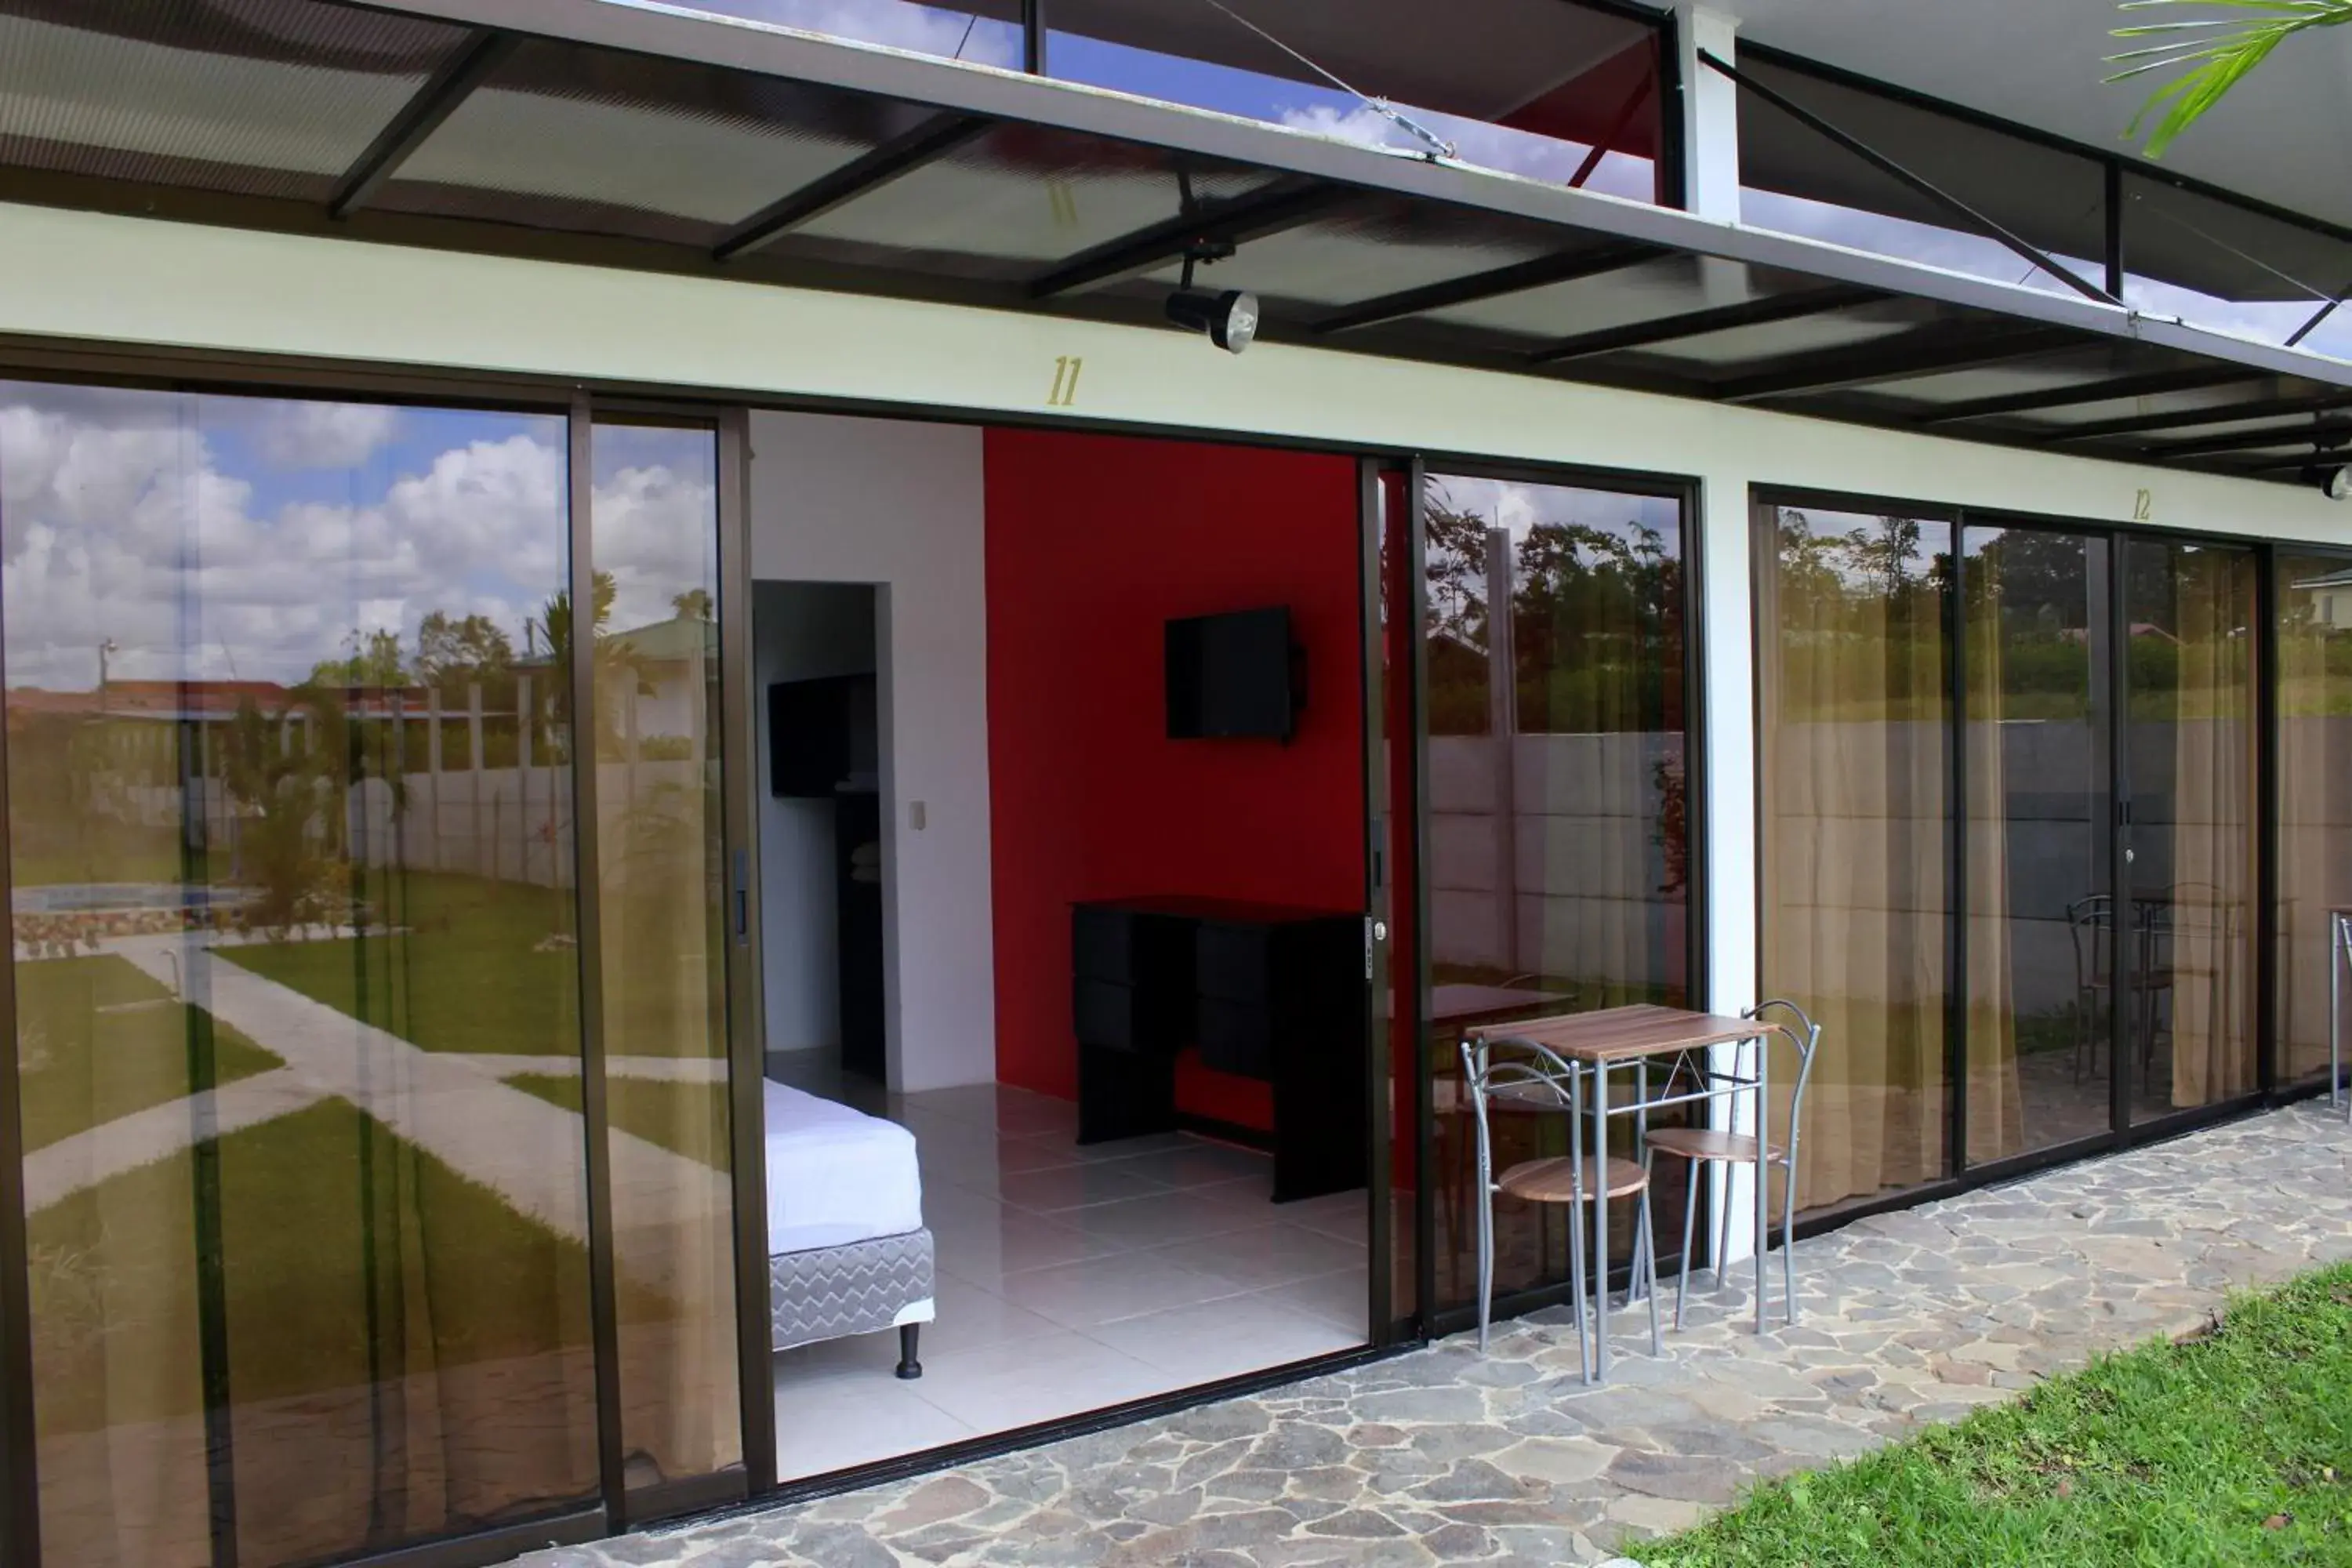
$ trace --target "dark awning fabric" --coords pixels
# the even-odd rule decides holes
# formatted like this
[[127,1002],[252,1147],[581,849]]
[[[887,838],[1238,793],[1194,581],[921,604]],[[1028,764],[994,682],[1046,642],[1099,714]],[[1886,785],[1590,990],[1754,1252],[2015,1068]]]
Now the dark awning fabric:
[[1189,243],[1234,246],[1203,279],[1261,296],[1265,337],[2259,477],[2299,480],[2330,409],[2352,410],[2352,365],[2143,317],[2088,298],[2030,290],[1600,195],[1099,90],[615,0],[0,0],[0,197],[536,255],[1128,321],[1154,321]]

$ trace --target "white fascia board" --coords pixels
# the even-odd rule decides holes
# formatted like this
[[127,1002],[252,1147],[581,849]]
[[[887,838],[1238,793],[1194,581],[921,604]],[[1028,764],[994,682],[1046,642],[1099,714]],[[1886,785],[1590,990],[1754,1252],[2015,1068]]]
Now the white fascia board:
[[[805,399],[1181,429],[1382,451],[1421,451],[1651,471],[1742,489],[1752,484],[1840,490],[2084,519],[2318,542],[2352,542],[2352,511],[2315,490],[1866,427],[1730,405],[1267,342],[1233,357],[1178,331],[982,309],[42,207],[0,205],[0,333],[130,348],[181,349],[660,386],[754,402]],[[1074,405],[1049,405],[1060,361],[1083,359]]]

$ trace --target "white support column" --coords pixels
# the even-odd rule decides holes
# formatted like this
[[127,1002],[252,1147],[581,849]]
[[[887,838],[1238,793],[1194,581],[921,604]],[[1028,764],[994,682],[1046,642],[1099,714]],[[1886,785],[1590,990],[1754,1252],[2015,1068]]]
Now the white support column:
[[[1758,795],[1751,535],[1746,476],[1721,472],[1702,480],[1695,521],[1700,562],[1701,731],[1685,742],[1697,749],[1705,842],[1702,858],[1706,918],[1706,1008],[1718,1013],[1737,1013],[1759,1000],[1760,934],[1759,926],[1757,813]],[[1750,1257],[1754,1246],[1753,1190],[1748,1167],[1739,1167],[1715,1213],[1729,1215],[1731,1258]],[[1717,1101],[1717,1125],[1752,1132],[1748,1101]],[[1724,1047],[1716,1052],[1717,1070],[1730,1069],[1733,1052]]]
[[1737,18],[1706,5],[1685,0],[1675,7],[1682,89],[1682,129],[1687,210],[1704,217],[1735,223],[1740,219],[1739,148],[1737,87],[1730,79],[1706,65],[1699,57],[1705,52],[1735,66]]

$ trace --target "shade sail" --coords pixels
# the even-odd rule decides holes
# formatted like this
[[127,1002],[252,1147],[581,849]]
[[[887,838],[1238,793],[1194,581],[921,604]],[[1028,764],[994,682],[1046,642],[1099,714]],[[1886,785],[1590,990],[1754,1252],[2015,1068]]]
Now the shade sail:
[[313,231],[341,222],[356,237],[501,250],[1133,322],[1155,321],[1188,249],[1232,250],[1202,276],[1259,294],[1268,338],[2279,479],[2299,479],[2332,409],[2352,409],[2352,364],[2145,317],[2094,298],[2033,289],[1231,116],[655,5],[577,0],[0,0],[0,196]]

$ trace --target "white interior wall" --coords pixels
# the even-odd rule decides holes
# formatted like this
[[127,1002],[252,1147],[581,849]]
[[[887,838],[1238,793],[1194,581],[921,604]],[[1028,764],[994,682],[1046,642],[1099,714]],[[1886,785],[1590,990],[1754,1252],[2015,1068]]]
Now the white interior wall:
[[[1699,479],[1711,1004],[1727,1009],[1753,1000],[1756,976],[1754,734],[1747,504],[1753,484],[1842,490],[2115,523],[2336,543],[2352,542],[2352,510],[2304,489],[1813,420],[1768,411],[1266,342],[1236,359],[1184,334],[969,308],[0,205],[0,332],[108,343],[305,356],[614,381],[761,398],[831,397],[869,405],[1040,416],[1068,357],[1084,361],[1083,394],[1055,418],[1301,438],[1344,447],[1444,450],[1543,463],[1601,465]],[[910,1088],[986,1079],[992,1068],[979,433],[971,429],[764,414],[753,419],[754,571],[762,576],[891,582],[887,674],[905,710],[885,716],[898,753],[888,849],[898,870],[894,921],[893,1051]],[[931,826],[907,831],[913,801],[926,802]]]
[[876,594],[864,584],[754,582],[752,631],[759,803],[765,1048],[772,1052],[839,1047],[836,879],[833,805],[828,801],[773,795],[766,689],[777,681],[871,673],[877,669]]
[[[751,561],[755,580],[879,584],[876,626],[883,746],[885,961],[890,1083],[902,1093],[992,1080],[995,1074],[992,886],[987,756],[982,430],[973,426],[765,412],[751,418]],[[808,848],[805,822],[794,824],[772,860],[762,813],[763,923],[776,921],[772,898],[793,896],[790,884],[771,889],[769,876],[792,879]],[[772,966],[765,976],[772,1029],[780,983],[832,949],[812,950],[803,931],[782,975]]]

